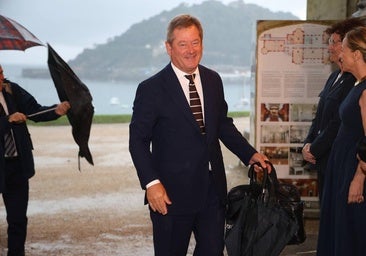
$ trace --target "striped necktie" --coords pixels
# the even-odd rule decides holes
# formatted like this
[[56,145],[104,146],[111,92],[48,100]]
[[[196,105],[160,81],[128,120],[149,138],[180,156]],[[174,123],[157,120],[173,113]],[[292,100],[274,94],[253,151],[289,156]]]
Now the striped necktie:
[[[4,134],[4,141],[5,157],[12,157],[16,156],[17,150],[16,152],[16,147],[14,139],[10,130],[9,132]],[[6,114],[3,106],[0,102],[0,116],[6,116]]]
[[193,114],[200,128],[201,133],[205,135],[205,128],[204,124],[202,108],[200,99],[194,82],[195,74],[190,74],[192,75],[185,75],[185,76],[189,81],[189,90],[190,106]]

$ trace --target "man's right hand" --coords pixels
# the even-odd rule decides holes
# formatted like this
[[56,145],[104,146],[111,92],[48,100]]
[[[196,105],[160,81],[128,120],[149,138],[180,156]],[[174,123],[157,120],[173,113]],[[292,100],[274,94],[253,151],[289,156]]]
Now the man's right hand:
[[17,124],[25,122],[27,120],[27,116],[25,114],[18,112],[16,112],[14,113],[10,115],[9,114],[8,121],[11,123],[17,123]]
[[172,203],[169,198],[164,187],[161,183],[157,183],[157,184],[151,186],[146,190],[148,203],[153,211],[155,212],[157,211],[162,214],[165,215],[168,213],[167,208],[167,203],[168,205],[172,204]]
[[302,153],[304,160],[312,164],[316,164],[316,158],[311,154],[310,149],[311,144],[310,143],[306,143],[302,150]]

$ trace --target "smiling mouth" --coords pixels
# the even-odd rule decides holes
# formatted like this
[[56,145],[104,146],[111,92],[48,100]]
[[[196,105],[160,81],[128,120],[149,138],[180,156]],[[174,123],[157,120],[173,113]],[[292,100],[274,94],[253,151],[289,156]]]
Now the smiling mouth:
[[196,54],[190,54],[185,57],[188,59],[192,59],[196,58]]

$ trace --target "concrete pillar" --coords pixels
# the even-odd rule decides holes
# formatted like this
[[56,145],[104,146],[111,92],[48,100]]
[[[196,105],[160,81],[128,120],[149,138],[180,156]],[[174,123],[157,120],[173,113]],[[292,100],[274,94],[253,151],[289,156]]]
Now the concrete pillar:
[[357,4],[360,2],[366,2],[361,0],[307,0],[307,20],[337,20],[344,19],[351,16],[358,10]]

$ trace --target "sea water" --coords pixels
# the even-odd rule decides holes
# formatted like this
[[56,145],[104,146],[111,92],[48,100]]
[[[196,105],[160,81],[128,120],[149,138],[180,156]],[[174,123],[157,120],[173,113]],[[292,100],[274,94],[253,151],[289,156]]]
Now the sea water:
[[[127,114],[131,114],[133,102],[135,95],[136,89],[140,81],[119,81],[115,82],[111,81],[97,81],[85,80],[81,79],[88,88],[93,98],[92,103],[95,109],[95,115],[101,115],[106,114],[110,115]],[[34,96],[41,105],[51,105],[59,102],[56,90],[53,82],[51,78],[43,79],[26,78],[21,76],[22,69],[25,66],[17,65],[10,65],[2,64],[5,77],[18,84]],[[243,77],[243,79],[236,79],[235,81],[225,82],[224,78],[224,88],[225,98],[228,104],[229,111],[246,111],[250,110],[249,100],[250,98],[250,85],[244,81],[249,79]]]

